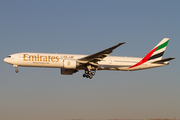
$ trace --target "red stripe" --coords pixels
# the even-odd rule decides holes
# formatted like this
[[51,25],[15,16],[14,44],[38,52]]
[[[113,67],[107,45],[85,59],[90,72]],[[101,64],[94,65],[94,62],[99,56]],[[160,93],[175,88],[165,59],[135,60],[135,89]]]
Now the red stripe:
[[155,48],[148,53],[141,61],[130,67],[128,68],[132,68],[140,65],[148,61],[151,56],[155,51],[158,47]]

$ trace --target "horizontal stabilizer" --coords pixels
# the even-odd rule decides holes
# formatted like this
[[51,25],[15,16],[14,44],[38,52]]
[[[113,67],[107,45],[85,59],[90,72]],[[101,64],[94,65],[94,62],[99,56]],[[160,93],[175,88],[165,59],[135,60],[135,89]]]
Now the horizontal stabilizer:
[[172,58],[168,58],[160,60],[153,62],[151,63],[159,64],[169,61],[175,59],[174,57],[170,57]]

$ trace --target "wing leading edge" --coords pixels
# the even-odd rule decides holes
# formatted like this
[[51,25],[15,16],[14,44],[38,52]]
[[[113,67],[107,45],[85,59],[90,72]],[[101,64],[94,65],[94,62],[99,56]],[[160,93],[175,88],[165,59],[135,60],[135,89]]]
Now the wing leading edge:
[[125,42],[121,43],[120,43],[114,46],[107,49],[101,51],[97,53],[87,56],[83,58],[81,58],[77,60],[79,63],[83,63],[84,64],[88,63],[92,65],[96,65],[94,66],[98,65],[97,62],[102,60],[106,57],[110,55],[108,54],[111,54],[113,51],[115,49],[121,45],[127,43]]

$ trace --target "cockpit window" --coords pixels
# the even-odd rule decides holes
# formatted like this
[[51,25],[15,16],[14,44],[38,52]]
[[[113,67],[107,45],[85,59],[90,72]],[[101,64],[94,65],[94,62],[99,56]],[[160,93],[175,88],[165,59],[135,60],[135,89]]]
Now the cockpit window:
[[6,56],[9,58],[11,58],[11,56]]

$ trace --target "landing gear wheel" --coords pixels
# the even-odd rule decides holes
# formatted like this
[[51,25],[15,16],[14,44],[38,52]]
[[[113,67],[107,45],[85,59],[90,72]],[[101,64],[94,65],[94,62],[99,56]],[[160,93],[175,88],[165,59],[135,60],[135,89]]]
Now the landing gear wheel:
[[86,78],[89,78],[89,75],[86,75]]
[[83,74],[83,77],[86,77],[86,74]]
[[94,76],[95,74],[95,72],[92,72],[91,75]]
[[17,69],[14,71],[17,73],[20,71]]
[[88,74],[89,71],[88,72],[86,69],[85,74]]
[[85,77],[91,79],[92,79],[95,74],[96,71],[93,70],[92,72],[89,68],[88,70],[85,70],[85,74],[84,72],[83,77]]

